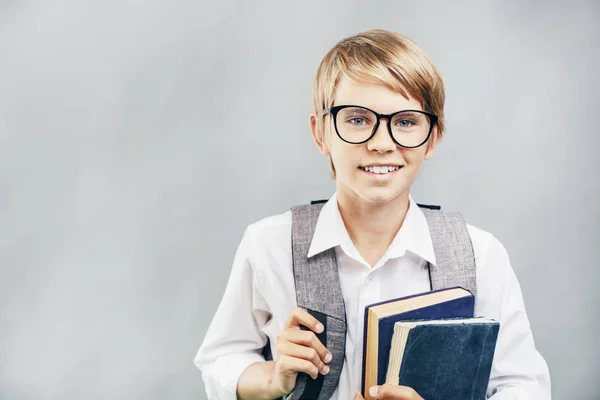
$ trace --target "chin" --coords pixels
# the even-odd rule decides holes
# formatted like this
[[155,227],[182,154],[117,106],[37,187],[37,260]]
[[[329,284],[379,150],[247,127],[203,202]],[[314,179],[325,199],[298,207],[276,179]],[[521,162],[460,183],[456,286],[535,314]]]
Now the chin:
[[408,198],[410,186],[407,182],[390,182],[384,185],[375,185],[371,182],[366,183],[359,181],[353,181],[338,178],[336,184],[336,189],[338,194],[338,198],[345,198],[346,201],[364,203],[376,205],[382,205],[397,201],[402,201]]
[[405,193],[408,191],[391,190],[388,188],[370,188],[363,191],[357,192],[358,195],[363,201],[374,204],[385,204],[391,202],[400,198]]

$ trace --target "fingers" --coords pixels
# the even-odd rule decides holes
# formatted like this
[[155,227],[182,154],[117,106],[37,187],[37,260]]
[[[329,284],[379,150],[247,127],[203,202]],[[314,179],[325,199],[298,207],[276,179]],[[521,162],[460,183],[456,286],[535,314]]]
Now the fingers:
[[[274,374],[278,387],[294,388],[297,373],[303,372],[315,379],[321,374],[326,375],[330,372],[330,368],[327,364],[332,360],[332,355],[314,334],[323,332],[324,327],[318,320],[303,309],[295,308],[292,312],[285,326],[284,330],[279,333],[276,338],[278,354]],[[306,326],[309,330],[301,329]]]
[[299,329],[301,325],[305,326],[315,333],[323,333],[324,327],[316,318],[311,315],[306,311],[298,307],[296,307],[292,312],[286,323],[285,327],[292,329]]
[[355,395],[353,400],[364,400],[364,398],[360,392],[357,392]]
[[294,358],[300,358],[311,362],[317,367],[318,371],[325,375],[329,372],[330,368],[324,363],[319,354],[314,348],[310,347],[303,346],[290,342],[282,342],[278,348],[278,352]]
[[318,378],[319,371],[315,365],[311,362],[300,358],[296,358],[285,355],[279,356],[278,362],[282,371],[286,371],[286,375],[290,376],[299,372],[303,372],[308,374],[314,379]]
[[405,386],[397,386],[395,385],[385,384],[381,386],[375,386],[370,388],[369,393],[373,398],[380,400],[423,400],[421,396],[417,394],[415,390],[409,387]]
[[285,345],[286,342],[290,342],[296,344],[311,348],[315,350],[318,356],[323,363],[328,363],[332,360],[332,355],[322,343],[321,343],[313,332],[300,330],[284,330],[278,334],[277,339],[278,346]]

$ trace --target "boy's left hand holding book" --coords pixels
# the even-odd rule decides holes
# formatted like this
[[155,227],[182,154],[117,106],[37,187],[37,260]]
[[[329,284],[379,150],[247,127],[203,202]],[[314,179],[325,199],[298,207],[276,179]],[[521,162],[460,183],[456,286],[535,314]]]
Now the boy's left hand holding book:
[[[379,386],[375,386],[370,389],[370,393],[373,398],[380,400],[424,400],[416,391],[409,387],[405,386],[386,384]],[[354,400],[364,400],[364,399],[360,392],[355,394]]]

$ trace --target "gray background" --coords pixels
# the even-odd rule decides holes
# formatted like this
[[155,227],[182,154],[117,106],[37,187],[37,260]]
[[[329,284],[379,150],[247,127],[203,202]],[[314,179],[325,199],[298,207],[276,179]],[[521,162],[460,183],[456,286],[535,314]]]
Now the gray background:
[[600,36],[599,2],[405,2],[300,2],[226,1],[207,3],[192,1],[0,1],[0,399],[204,399],[201,375],[191,363],[224,290],[235,250],[246,225],[296,204],[330,196],[334,188],[326,165],[311,141],[308,125],[312,79],[322,55],[341,38],[374,27],[402,32],[422,45],[437,64],[446,82],[448,134],[414,186],[415,200],[464,212],[470,223],[492,232],[506,245],[522,286],[537,345],[550,365],[555,399],[599,399],[597,384],[600,368],[599,333],[600,180],[598,176]]

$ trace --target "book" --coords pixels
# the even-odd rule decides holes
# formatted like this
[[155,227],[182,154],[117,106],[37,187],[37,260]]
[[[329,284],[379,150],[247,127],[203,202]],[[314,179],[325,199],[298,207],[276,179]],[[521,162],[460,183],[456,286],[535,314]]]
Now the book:
[[395,323],[386,378],[386,383],[411,387],[422,397],[429,400],[463,399],[485,400],[499,328],[499,322],[483,318],[459,319],[405,322]]
[[400,321],[421,320],[429,320],[447,318],[468,318],[473,317],[474,307],[474,295],[466,289],[459,287],[453,287],[418,294],[390,300],[369,305],[365,309],[364,322],[362,380],[362,393],[366,400],[372,399],[368,392],[369,388],[376,385],[383,385],[385,381],[395,323]]

